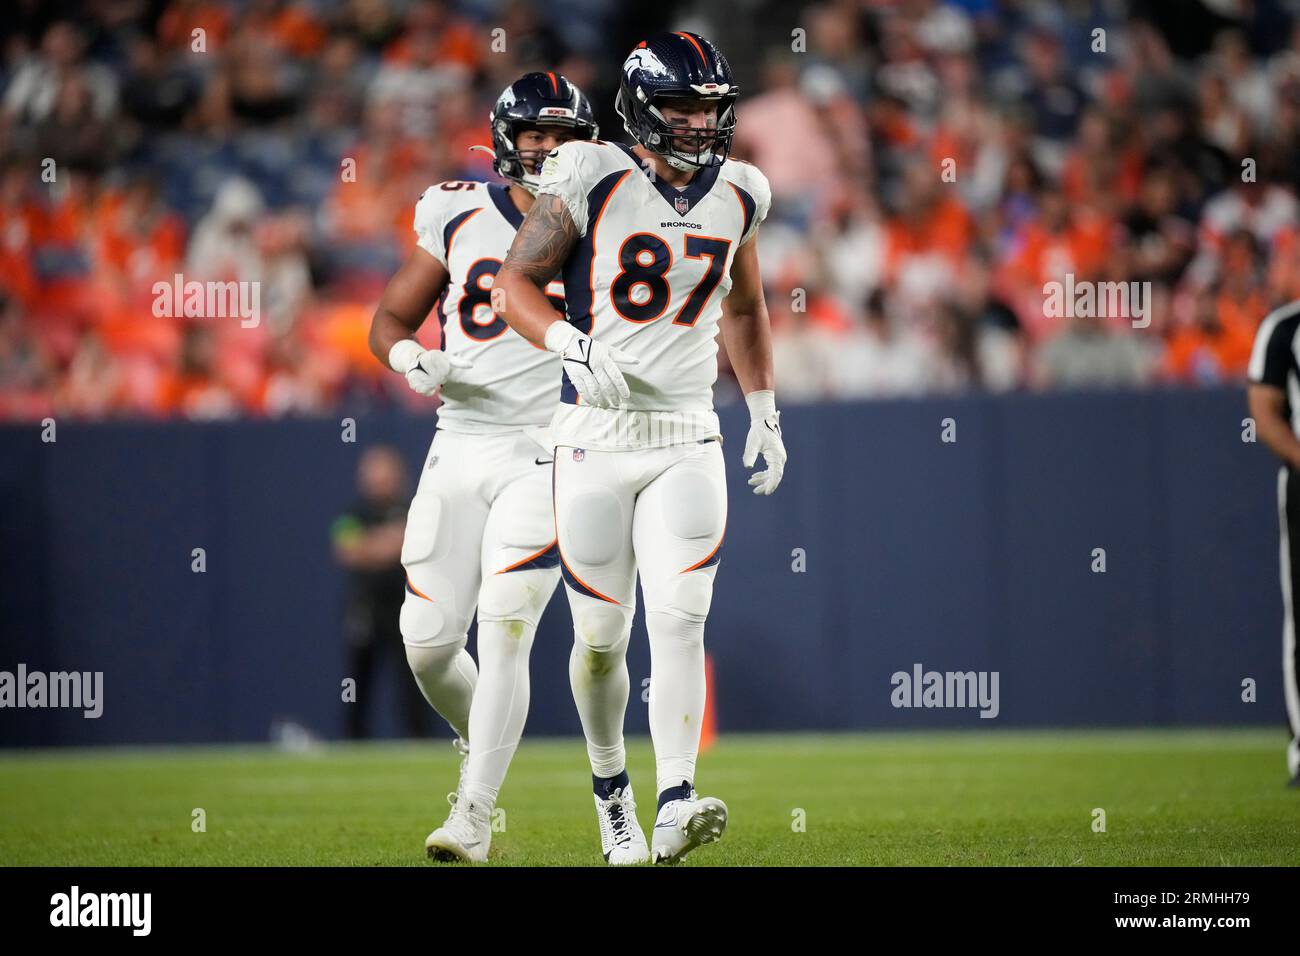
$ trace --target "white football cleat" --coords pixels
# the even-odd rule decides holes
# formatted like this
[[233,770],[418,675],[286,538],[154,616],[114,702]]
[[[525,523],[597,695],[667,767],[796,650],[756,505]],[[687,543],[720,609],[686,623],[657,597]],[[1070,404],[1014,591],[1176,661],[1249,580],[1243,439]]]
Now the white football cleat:
[[467,862],[486,862],[491,836],[490,820],[487,808],[476,806],[464,795],[469,759],[469,745],[459,738],[452,742],[461,757],[457,790],[446,795],[452,809],[444,825],[433,831],[426,839],[426,853],[430,858],[444,862],[462,861]]
[[721,800],[713,797],[698,798],[693,789],[688,798],[669,801],[659,811],[653,831],[653,859],[656,864],[676,864],[692,850],[699,846],[716,842],[721,838],[727,823],[727,807]]
[[425,844],[427,855],[432,859],[444,862],[483,862],[487,860],[491,839],[491,825],[488,809],[465,798],[450,794],[452,809],[445,823],[428,836]]
[[637,820],[631,784],[611,792],[607,800],[593,793],[600,832],[603,856],[610,865],[635,865],[649,861],[649,852],[643,832]]

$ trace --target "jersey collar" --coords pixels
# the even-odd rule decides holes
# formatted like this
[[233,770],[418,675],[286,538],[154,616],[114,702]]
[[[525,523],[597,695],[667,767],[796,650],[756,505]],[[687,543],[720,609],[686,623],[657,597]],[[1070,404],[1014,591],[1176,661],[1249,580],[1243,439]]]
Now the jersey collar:
[[508,187],[502,184],[493,183],[488,185],[488,190],[494,204],[503,217],[507,220],[513,229],[518,230],[523,221],[523,215],[515,205],[509,195]]
[[623,150],[638,169],[642,171],[677,215],[683,217],[712,190],[720,171],[721,164],[704,167],[698,170],[690,182],[680,190],[662,181],[659,177],[649,175],[642,159],[623,143],[618,143],[619,148]]

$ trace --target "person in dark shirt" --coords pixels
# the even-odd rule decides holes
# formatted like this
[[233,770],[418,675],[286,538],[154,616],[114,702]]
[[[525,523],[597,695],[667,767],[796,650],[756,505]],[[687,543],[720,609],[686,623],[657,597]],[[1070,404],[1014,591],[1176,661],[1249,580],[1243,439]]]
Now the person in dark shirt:
[[369,736],[369,719],[376,669],[386,657],[397,661],[403,725],[410,737],[428,735],[428,710],[416,684],[406,672],[399,622],[406,577],[400,560],[407,509],[407,477],[402,458],[389,446],[371,446],[362,455],[358,467],[358,500],[330,528],[335,559],[347,570],[349,579],[344,621],[349,660],[348,675],[356,681],[356,699],[348,705],[347,730],[353,740]]
[[1300,299],[1282,306],[1265,317],[1258,329],[1249,365],[1249,410],[1256,423],[1258,437],[1280,460],[1277,484],[1280,533],[1280,575],[1284,609],[1283,632],[1283,690],[1291,738],[1286,754],[1291,787],[1300,788],[1300,686],[1297,682],[1300,660],[1296,637],[1298,617],[1296,611],[1295,594],[1300,578],[1300,409],[1293,400],[1300,391]]

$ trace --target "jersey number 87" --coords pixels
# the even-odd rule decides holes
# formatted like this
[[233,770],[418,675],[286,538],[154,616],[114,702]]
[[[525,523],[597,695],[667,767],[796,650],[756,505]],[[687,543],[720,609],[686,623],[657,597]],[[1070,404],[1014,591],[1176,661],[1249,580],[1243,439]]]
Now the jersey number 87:
[[[672,253],[666,241],[658,235],[647,233],[636,233],[624,240],[619,251],[620,272],[611,284],[610,297],[615,310],[625,319],[639,325],[658,319],[671,300],[671,290],[667,277],[672,265]],[[695,324],[704,306],[721,281],[730,246],[730,240],[689,233],[684,238],[684,258],[709,260],[708,268],[673,319],[673,324],[690,327]],[[639,285],[650,291],[642,302],[632,300],[632,291]]]

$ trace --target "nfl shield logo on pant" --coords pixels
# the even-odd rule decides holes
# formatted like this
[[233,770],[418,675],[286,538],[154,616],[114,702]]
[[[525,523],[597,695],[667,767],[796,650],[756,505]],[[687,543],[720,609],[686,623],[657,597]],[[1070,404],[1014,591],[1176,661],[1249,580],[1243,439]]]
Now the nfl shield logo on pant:
[[585,456],[585,450],[581,448],[574,448],[572,455],[573,462],[580,462],[584,460]]

